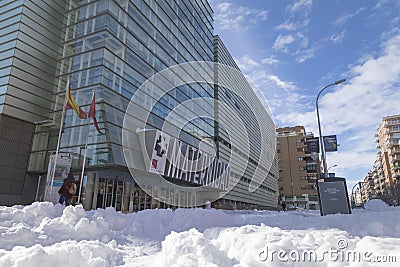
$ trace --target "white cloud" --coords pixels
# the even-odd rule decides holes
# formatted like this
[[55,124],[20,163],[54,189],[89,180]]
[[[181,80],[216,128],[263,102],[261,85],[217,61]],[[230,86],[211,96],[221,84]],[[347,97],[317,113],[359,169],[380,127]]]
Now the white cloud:
[[275,51],[280,51],[286,53],[290,52],[289,51],[289,45],[297,46],[295,47],[296,51],[299,48],[303,49],[307,47],[309,42],[308,38],[304,36],[301,32],[299,32],[294,34],[284,35],[280,34],[276,39],[272,47]]
[[342,14],[339,18],[338,17],[334,23],[335,26],[338,26],[343,25],[352,18],[357,15],[365,9],[366,8],[362,7],[355,12],[351,14],[348,13],[344,14]]
[[268,57],[263,59],[262,58],[261,63],[264,64],[272,65],[277,64],[281,62],[274,57]]
[[309,59],[314,57],[316,52],[316,49],[314,48],[309,48],[311,49],[298,50],[296,51],[295,56],[295,60],[300,63],[305,61]]
[[268,75],[267,78],[268,80],[273,82],[279,87],[286,90],[292,91],[297,89],[293,82],[288,82],[281,80],[278,76],[274,75]]
[[261,64],[257,62],[248,55],[244,55],[239,59],[235,59],[235,61],[241,70],[245,72],[250,70],[254,68],[255,67],[259,67],[260,65]]
[[238,6],[232,3],[228,2],[223,2],[215,5],[215,12],[214,21],[216,28],[220,30],[244,30],[248,29],[250,25],[254,25],[258,23],[267,19],[268,15],[268,11],[264,10],[251,8],[243,6]]
[[312,0],[299,0],[293,4],[288,6],[286,9],[288,11],[293,14],[294,13],[296,13],[303,12],[306,16],[311,12],[313,3],[312,4]]
[[299,32],[295,34],[297,35],[296,36],[299,43],[302,48],[303,48],[307,47],[309,42],[308,38],[303,35],[303,34]]
[[345,177],[351,180],[361,180],[366,173],[361,173],[359,177],[350,176],[350,170],[354,170],[351,172],[354,176],[354,171],[358,169],[371,169],[373,165],[374,161],[376,157],[376,153],[371,151],[367,152],[351,151],[341,152],[342,148],[343,147],[339,146],[339,152],[329,153],[327,154],[327,158],[328,166],[332,166],[333,164],[337,164],[338,166],[330,170],[334,172],[339,173],[338,177]]
[[345,24],[345,23],[355,15],[352,14],[344,14],[337,19],[336,20],[334,24],[335,26],[336,24],[336,26]]
[[[383,116],[399,114],[400,83],[400,34],[397,34],[382,44],[380,52],[375,56],[364,57],[358,65],[352,66],[347,75],[348,81],[338,87],[332,87],[321,96],[319,102],[321,123],[324,135],[337,134],[341,145],[338,153],[328,156],[335,160],[334,164],[341,164],[348,167],[348,171],[361,166],[365,167],[373,165],[374,156],[376,152],[373,137]],[[307,112],[293,112],[289,114],[281,113],[275,117],[285,125],[304,125],[308,131],[317,132],[316,114],[315,110]]]
[[340,33],[338,33],[333,35],[329,38],[332,42],[336,43],[340,43],[344,40],[345,34],[345,30],[344,30]]
[[282,23],[275,27],[276,30],[280,30],[295,31],[308,25],[310,21],[310,19],[306,19],[302,21],[292,22],[287,21],[283,23]]
[[280,34],[276,39],[272,47],[273,49],[277,51],[288,52],[288,50],[287,46],[292,43],[296,39],[291,35],[284,35]]

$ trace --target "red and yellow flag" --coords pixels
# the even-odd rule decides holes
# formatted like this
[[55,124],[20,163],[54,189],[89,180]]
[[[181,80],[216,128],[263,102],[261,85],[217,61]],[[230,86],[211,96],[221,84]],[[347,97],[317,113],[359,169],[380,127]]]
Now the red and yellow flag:
[[95,106],[96,102],[95,97],[95,93],[93,92],[92,102],[91,103],[90,108],[87,115],[88,117],[93,119],[94,124],[99,134],[103,134],[102,133],[99,127],[95,114]]
[[73,109],[79,117],[81,119],[85,119],[87,118],[87,114],[83,111],[73,97],[71,93],[71,90],[70,85],[67,90],[67,101],[65,109],[67,110],[69,109]]

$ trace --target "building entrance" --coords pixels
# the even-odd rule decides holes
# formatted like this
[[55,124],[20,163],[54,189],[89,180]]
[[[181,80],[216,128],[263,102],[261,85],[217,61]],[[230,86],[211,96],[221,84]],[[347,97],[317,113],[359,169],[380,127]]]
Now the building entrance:
[[124,181],[120,179],[115,179],[99,178],[97,192],[97,201],[96,208],[114,207],[116,211],[123,211],[124,201],[124,196],[126,192],[126,187],[125,189]]

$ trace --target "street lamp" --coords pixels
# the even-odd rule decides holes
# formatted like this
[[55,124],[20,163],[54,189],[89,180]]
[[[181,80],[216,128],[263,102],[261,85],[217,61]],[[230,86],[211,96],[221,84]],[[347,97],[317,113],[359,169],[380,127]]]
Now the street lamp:
[[328,171],[332,168],[339,166],[336,164],[331,166],[328,168]]
[[316,106],[318,125],[319,131],[319,135],[321,151],[321,155],[323,163],[324,177],[325,178],[329,177],[328,176],[328,170],[326,161],[326,157],[325,148],[323,142],[323,138],[321,129],[320,118],[319,114],[318,101],[319,97],[324,90],[331,86],[337,85],[347,80],[343,79],[342,79],[328,85],[321,89],[317,96],[316,101]]

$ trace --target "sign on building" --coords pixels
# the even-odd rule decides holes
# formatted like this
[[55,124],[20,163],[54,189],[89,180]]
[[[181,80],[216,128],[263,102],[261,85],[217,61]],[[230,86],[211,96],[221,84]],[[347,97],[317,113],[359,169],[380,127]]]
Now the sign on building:
[[[224,162],[217,157],[211,155],[200,149],[190,145],[159,130],[146,129],[139,131],[141,135],[140,141],[143,149],[147,152],[143,154],[145,158],[146,171],[156,173],[165,177],[183,181],[198,186],[207,186],[226,191],[229,185],[230,173],[230,168],[229,164]],[[146,159],[147,154],[149,158]]]
[[318,194],[319,198],[320,210],[322,216],[330,214],[338,214],[336,213],[345,214],[350,214],[351,212],[345,178],[336,177],[334,178],[322,179],[318,180],[317,185]]
[[156,133],[153,147],[151,160],[150,169],[149,171],[161,174],[165,173],[164,172],[165,167],[167,159],[167,153],[169,145],[170,140],[170,136],[158,130]]

